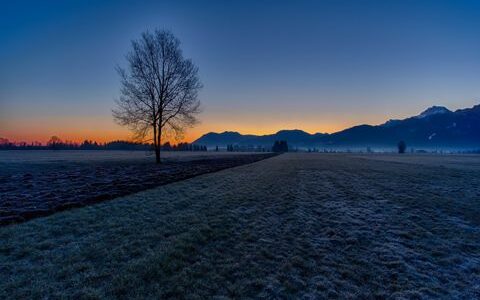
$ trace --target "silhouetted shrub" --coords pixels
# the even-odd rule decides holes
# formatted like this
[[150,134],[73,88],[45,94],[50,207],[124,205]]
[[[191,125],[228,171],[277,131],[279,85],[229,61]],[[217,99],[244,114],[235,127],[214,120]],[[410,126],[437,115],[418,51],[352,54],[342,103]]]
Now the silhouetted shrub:
[[400,141],[397,146],[398,146],[398,153],[402,153],[401,154],[405,153],[406,149],[406,147],[407,147],[405,142],[404,141]]
[[272,152],[282,153],[283,152],[288,152],[288,146],[287,141],[275,141],[275,142],[272,148]]

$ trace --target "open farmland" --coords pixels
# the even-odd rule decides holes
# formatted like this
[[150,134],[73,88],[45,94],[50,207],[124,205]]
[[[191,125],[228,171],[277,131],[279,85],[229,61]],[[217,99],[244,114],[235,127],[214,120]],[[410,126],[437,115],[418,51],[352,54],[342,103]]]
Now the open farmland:
[[146,152],[136,151],[27,151],[1,151],[0,156],[0,225],[28,220],[33,218],[47,215],[63,210],[99,202],[130,194],[165,184],[232,167],[250,163],[273,156],[273,153],[243,153],[239,154],[210,152],[165,152],[162,165],[153,164],[151,156],[147,156]]
[[395,156],[340,154],[301,154],[289,153],[251,164],[228,169],[169,184],[106,202],[63,212],[19,224],[0,227],[0,298],[160,298],[173,297],[186,298],[223,297],[234,298],[255,297],[276,298],[290,297],[367,298],[392,296],[399,298],[480,298],[480,156],[467,156],[466,168],[462,156]]

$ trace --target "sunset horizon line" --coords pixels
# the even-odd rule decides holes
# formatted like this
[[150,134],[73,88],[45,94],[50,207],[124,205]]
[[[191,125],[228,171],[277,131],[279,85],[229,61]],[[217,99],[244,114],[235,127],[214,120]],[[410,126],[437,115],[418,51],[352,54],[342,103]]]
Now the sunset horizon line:
[[[320,134],[334,134],[358,126],[368,125],[369,126],[377,126],[389,121],[389,120],[406,119],[417,116],[426,110],[435,107],[444,107],[453,112],[459,110],[471,108],[480,105],[480,101],[476,104],[468,105],[465,107],[459,107],[452,109],[444,105],[430,105],[416,115],[408,115],[396,118],[392,116],[378,122],[361,122],[344,126],[323,126],[324,130],[305,128],[310,126],[294,126],[296,125],[277,126],[273,128],[263,130],[261,129],[256,130],[236,128],[226,127],[222,129],[208,129],[193,133],[187,131],[184,138],[177,140],[174,138],[165,138],[164,141],[172,144],[187,143],[191,143],[203,136],[210,133],[215,133],[219,134],[227,132],[234,132],[243,135],[265,136],[275,134],[281,131],[292,131],[297,130],[302,131],[311,135]],[[51,137],[55,136],[59,137],[62,141],[74,144],[80,144],[86,141],[91,141],[103,144],[116,141],[137,142],[135,139],[130,137],[128,130],[123,129],[109,134],[100,135],[98,134],[90,134],[83,135],[80,133],[71,133],[66,139],[62,133],[44,134],[39,137],[33,137],[17,138],[13,135],[5,134],[0,135],[0,143],[3,139],[15,144],[33,144],[38,143],[42,145],[46,145]],[[143,142],[141,143],[148,143],[148,139]]]

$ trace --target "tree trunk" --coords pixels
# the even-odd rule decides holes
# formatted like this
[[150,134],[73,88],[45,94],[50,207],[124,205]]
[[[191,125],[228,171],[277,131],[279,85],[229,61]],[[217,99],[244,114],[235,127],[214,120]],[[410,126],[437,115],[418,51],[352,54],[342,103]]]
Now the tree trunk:
[[156,123],[153,127],[154,130],[153,135],[154,147],[156,162],[158,164],[162,163],[161,162],[160,155],[160,144],[158,143],[157,134],[157,128]]
[[156,149],[156,163],[159,164],[161,163],[161,128],[160,125],[156,131],[157,136],[156,139],[157,148]]

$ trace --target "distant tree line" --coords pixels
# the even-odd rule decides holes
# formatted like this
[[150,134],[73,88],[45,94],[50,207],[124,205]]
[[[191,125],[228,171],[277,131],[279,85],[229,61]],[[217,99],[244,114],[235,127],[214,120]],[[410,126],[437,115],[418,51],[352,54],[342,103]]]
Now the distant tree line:
[[[273,146],[271,147],[266,147],[258,145],[257,146],[251,145],[228,144],[226,148],[227,152],[271,152],[285,152],[289,151],[287,141],[275,141]],[[217,147],[216,145],[215,150],[215,151],[219,151],[218,145]]]
[[[153,144],[135,142],[118,140],[104,143],[100,143],[90,140],[86,140],[81,143],[77,143],[69,141],[62,141],[58,136],[54,136],[45,144],[38,142],[33,142],[29,143],[23,142],[12,142],[4,138],[0,138],[0,150],[132,150],[130,151],[137,150],[146,151],[153,150]],[[172,145],[168,142],[162,145],[162,150],[169,151],[207,151],[206,146],[187,143],[180,143],[177,145]]]
[[[67,141],[63,141],[54,135],[46,144],[37,141],[28,143],[26,142],[12,142],[5,138],[0,138],[0,150],[123,150],[132,151],[136,150],[145,151],[153,151],[153,145],[151,144],[119,140],[103,143],[90,140],[86,140],[81,143]],[[340,149],[325,148],[323,149],[315,148],[298,149],[294,147],[290,149],[286,141],[276,141],[271,148],[259,145],[236,145],[230,144],[225,148],[214,147],[211,151],[246,152],[296,152],[300,151],[309,152],[336,153],[391,153],[392,149],[372,149],[370,146],[363,150],[357,149]],[[173,145],[168,141],[161,146],[161,150],[168,151],[207,151],[207,146],[188,143],[181,143]],[[411,146],[408,151],[412,153],[439,153],[480,154],[480,149],[459,149],[455,150],[415,149]],[[402,141],[397,144],[397,152],[402,153],[407,153],[407,147],[406,142]]]
[[207,147],[203,145],[192,144],[188,143],[180,143],[177,145],[172,145],[168,142],[167,142],[161,146],[161,150],[168,151],[207,151]]
[[[230,144],[228,144],[226,148],[227,152],[268,152],[271,150],[270,149],[260,145],[255,146],[253,145],[240,145],[234,144],[236,145]],[[217,145],[215,148],[215,151],[219,151],[219,149]]]

